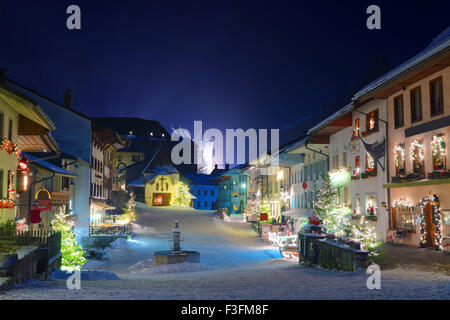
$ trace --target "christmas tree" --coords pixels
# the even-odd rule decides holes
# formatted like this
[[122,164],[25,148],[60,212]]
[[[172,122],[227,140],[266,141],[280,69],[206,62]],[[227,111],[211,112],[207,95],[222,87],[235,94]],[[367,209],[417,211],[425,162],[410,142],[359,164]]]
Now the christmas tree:
[[329,175],[325,174],[323,177],[323,184],[319,187],[315,188],[314,193],[317,197],[315,201],[313,201],[315,207],[324,224],[326,232],[329,232],[329,228],[334,229],[333,225],[335,221],[334,217],[330,216],[330,212],[332,212],[335,207],[337,200],[337,193],[336,189],[332,186]]
[[170,204],[171,206],[188,207],[189,207],[191,202],[192,196],[190,192],[189,193],[189,188],[186,184],[182,182],[178,182],[177,186],[176,184],[176,189],[175,194],[172,198]]
[[60,231],[61,235],[62,267],[61,269],[72,270],[80,269],[81,267],[87,260],[84,256],[85,252],[82,248],[77,242],[75,234],[73,230],[74,223],[68,219],[68,216],[63,212],[62,207],[60,207],[51,222],[52,229],[55,231]]

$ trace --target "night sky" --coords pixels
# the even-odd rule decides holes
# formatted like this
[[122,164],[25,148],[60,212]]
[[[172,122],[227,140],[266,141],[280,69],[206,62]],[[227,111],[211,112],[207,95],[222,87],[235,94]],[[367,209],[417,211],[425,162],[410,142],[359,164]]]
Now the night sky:
[[[449,25],[450,1],[228,1],[131,1],[0,0],[0,67],[6,68],[8,77],[29,87],[37,86],[38,91],[62,103],[66,87],[74,91],[74,108],[90,116],[133,116],[158,120],[168,129],[172,126],[191,129],[195,120],[203,120],[205,128],[282,128],[291,122],[320,111],[322,107],[363,76],[375,58],[382,56],[393,66],[400,64],[420,51]],[[66,28],[66,7],[72,4],[80,5],[82,14],[82,31],[71,31]],[[382,30],[368,30],[366,26],[366,7],[374,3],[381,7]]]

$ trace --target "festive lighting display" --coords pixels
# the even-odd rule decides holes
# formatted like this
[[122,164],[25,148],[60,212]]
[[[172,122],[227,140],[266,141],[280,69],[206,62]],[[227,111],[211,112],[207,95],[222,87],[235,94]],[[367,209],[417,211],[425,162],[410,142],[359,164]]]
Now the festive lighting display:
[[18,157],[22,156],[21,155],[21,149],[18,145],[13,143],[9,140],[7,138],[3,138],[1,144],[0,148],[8,152],[8,154],[12,154],[13,153]]
[[413,204],[409,201],[403,199],[399,199],[399,200],[394,201],[392,205],[392,207],[414,207],[414,204]]
[[192,196],[190,192],[189,193],[189,189],[188,185],[182,182],[178,182],[178,184],[174,187],[176,188],[174,196],[171,198],[170,205],[171,206],[185,207],[189,207],[191,202]]
[[401,145],[399,144],[395,146],[393,150],[394,156],[395,166],[397,173],[404,173],[405,171],[404,165],[405,157],[405,150],[404,145]]
[[61,232],[61,242],[62,264],[62,269],[71,270],[76,270],[81,268],[81,267],[87,260],[84,256],[85,252],[82,248],[77,242],[75,234],[73,230],[74,224],[63,211],[63,207],[59,207],[54,217],[51,222],[52,230]]
[[421,237],[420,245],[425,248],[426,244],[427,236],[426,223],[426,219],[425,208],[429,203],[432,208],[432,221],[435,226],[435,245],[437,250],[442,250],[442,240],[443,238],[441,233],[442,217],[440,206],[440,203],[438,198],[435,193],[433,196],[423,198],[419,203],[421,210],[421,221],[420,225],[421,225],[420,229]]
[[346,167],[346,168],[337,169],[329,172],[329,176],[331,185],[335,187],[341,186],[346,184],[351,180],[351,176],[350,169]]
[[15,202],[13,200],[7,199],[1,199],[0,202],[0,209],[13,209],[15,205]]
[[422,143],[417,140],[415,140],[411,143],[410,150],[410,160],[413,161],[413,164],[416,169],[422,169],[422,163],[424,159],[424,147]]
[[444,168],[444,164],[442,160],[445,156],[446,150],[446,145],[444,139],[442,135],[434,135],[432,139],[433,162],[433,168],[436,170],[443,170]]
[[8,200],[14,200],[15,190],[14,188],[15,184],[15,173],[14,171],[10,171],[9,173],[8,182]]

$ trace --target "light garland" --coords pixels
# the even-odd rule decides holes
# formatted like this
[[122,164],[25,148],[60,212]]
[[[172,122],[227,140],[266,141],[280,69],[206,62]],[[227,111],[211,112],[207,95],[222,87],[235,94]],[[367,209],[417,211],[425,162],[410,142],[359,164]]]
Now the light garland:
[[[399,145],[399,144],[395,146],[393,150],[394,155],[395,165],[397,169],[404,169],[403,166],[405,159],[405,150],[403,145]],[[401,160],[401,164],[400,162]]]
[[15,202],[13,200],[5,199],[1,199],[0,202],[0,209],[13,209],[15,205]]
[[367,159],[368,169],[371,168],[369,169],[374,169],[375,165],[375,162],[373,157],[369,154],[367,154]]
[[[412,161],[416,161],[420,162],[423,161],[424,157],[424,149],[423,144],[416,140],[415,140],[411,143],[410,152],[410,158]],[[415,149],[416,151],[416,147],[418,151],[417,156],[415,151]]]
[[15,183],[14,177],[15,179],[15,172],[10,170],[8,180],[9,180],[8,191],[8,200],[14,200],[14,194],[15,190],[14,188],[15,184],[14,181]]
[[432,139],[433,160],[433,166],[439,170],[440,170],[444,169],[444,165],[441,158],[445,156],[446,151],[446,147],[444,139],[442,135],[434,135]]
[[20,158],[21,154],[21,149],[18,145],[13,143],[9,140],[7,138],[3,138],[1,144],[0,148],[8,152],[8,154],[12,154],[13,153],[18,157]]
[[425,207],[429,202],[432,207],[433,219],[432,219],[435,226],[435,245],[437,250],[442,250],[442,237],[441,230],[442,218],[439,201],[438,197],[434,194],[433,196],[423,198],[419,203],[419,205],[421,208],[421,221],[420,226],[421,238],[420,245],[425,248],[427,235],[426,230],[425,211]]
[[333,170],[328,173],[331,183],[334,187],[343,185],[347,183],[351,180],[350,168],[349,167],[346,167],[342,168]]
[[392,205],[394,208],[397,207],[406,207],[410,208],[415,206],[409,201],[402,199],[398,199],[400,200],[396,200]]

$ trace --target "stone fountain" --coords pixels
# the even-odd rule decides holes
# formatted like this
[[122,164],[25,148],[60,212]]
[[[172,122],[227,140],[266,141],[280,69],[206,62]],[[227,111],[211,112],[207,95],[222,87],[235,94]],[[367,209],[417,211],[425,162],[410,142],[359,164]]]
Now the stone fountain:
[[160,265],[180,263],[187,262],[196,263],[200,262],[200,252],[196,251],[181,250],[181,229],[179,226],[179,222],[177,219],[175,222],[175,226],[172,231],[173,235],[173,246],[172,250],[158,251],[153,253],[154,257],[154,261],[156,265]]

